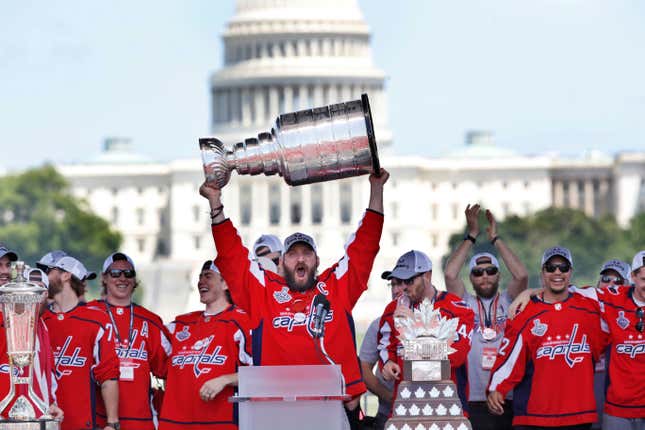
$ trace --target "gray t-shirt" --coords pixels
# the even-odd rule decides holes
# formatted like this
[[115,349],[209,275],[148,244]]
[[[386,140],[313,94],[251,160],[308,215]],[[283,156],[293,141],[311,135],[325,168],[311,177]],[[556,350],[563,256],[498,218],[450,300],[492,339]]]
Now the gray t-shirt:
[[[379,317],[370,324],[364,336],[360,349],[359,356],[360,360],[370,363],[376,363],[379,361],[378,348],[377,350],[378,342],[378,332],[380,317]],[[385,381],[379,369],[377,369],[375,374],[380,383],[393,392],[394,386],[394,381]],[[387,402],[383,402],[379,397],[379,403],[378,412],[387,415],[389,415],[391,407],[391,403]]]
[[[497,302],[496,309],[492,309],[495,298],[487,299],[477,297],[467,292],[462,299],[473,309],[475,316],[474,322],[475,326],[472,337],[471,346],[468,357],[469,401],[486,401],[486,390],[489,380],[490,370],[484,370],[484,353],[488,354],[488,360],[492,359],[491,354],[497,351],[503,337],[504,330],[507,320],[508,309],[512,301],[507,291],[500,293]],[[487,314],[492,321],[493,317],[496,321],[492,324],[497,327],[497,333],[494,339],[488,341],[484,339],[482,327],[485,327],[484,321]],[[507,398],[512,398],[510,392]]]

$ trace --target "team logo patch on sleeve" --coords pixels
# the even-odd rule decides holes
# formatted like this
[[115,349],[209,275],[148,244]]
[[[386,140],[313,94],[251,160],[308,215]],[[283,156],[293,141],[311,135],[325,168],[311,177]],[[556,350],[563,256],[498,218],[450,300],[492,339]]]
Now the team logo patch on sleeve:
[[542,337],[546,332],[548,328],[548,324],[542,324],[539,319],[535,319],[534,321],[534,325],[531,329],[531,333],[536,336]]
[[457,307],[461,308],[470,309],[470,306],[464,301],[452,301],[452,304]]
[[282,287],[281,291],[277,291],[273,293],[274,298],[279,304],[283,304],[289,302],[292,298],[289,293],[289,288],[285,286],[283,287]]
[[189,331],[189,327],[188,326],[184,326],[181,331],[177,332],[175,335],[176,339],[183,342],[184,341],[188,339],[191,335]]

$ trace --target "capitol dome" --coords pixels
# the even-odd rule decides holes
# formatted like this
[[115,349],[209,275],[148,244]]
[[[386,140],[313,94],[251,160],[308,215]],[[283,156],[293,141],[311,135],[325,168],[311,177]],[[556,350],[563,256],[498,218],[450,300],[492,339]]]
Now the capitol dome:
[[323,2],[310,0],[237,0],[235,14],[228,23],[222,37],[224,44],[224,66],[211,77],[212,113],[212,134],[229,145],[264,131],[269,131],[278,114],[357,99],[365,92],[369,95],[375,125],[378,144],[382,148],[390,145],[392,138],[388,123],[384,84],[385,74],[372,63],[369,29],[355,0],[332,0]]

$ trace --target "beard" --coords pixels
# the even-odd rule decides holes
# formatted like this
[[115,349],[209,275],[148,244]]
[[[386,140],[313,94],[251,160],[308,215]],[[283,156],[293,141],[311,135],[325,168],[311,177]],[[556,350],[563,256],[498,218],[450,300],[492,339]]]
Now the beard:
[[284,277],[290,290],[300,292],[304,292],[309,290],[313,288],[316,281],[315,270],[317,269],[313,268],[309,271],[306,281],[301,285],[298,284],[295,279],[294,271],[290,270],[285,267],[284,270]]
[[477,296],[488,299],[493,297],[497,294],[499,285],[498,281],[491,286],[487,288],[482,288],[482,286],[477,286],[473,285],[473,288]]
[[49,285],[48,292],[48,297],[49,299],[53,299],[55,295],[62,291],[63,288],[62,283],[59,278],[58,280],[52,280]]

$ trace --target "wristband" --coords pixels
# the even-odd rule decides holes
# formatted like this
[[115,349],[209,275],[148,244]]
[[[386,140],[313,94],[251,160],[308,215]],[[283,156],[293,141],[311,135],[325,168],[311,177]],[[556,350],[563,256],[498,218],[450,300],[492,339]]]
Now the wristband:
[[476,243],[476,238],[469,234],[466,234],[463,239],[464,241],[469,240],[474,244]]
[[491,245],[495,245],[495,243],[499,238],[500,240],[500,236],[498,235],[496,236],[490,241]]
[[218,216],[223,212],[224,206],[223,204],[215,208],[211,209],[210,214],[211,220],[212,220]]

